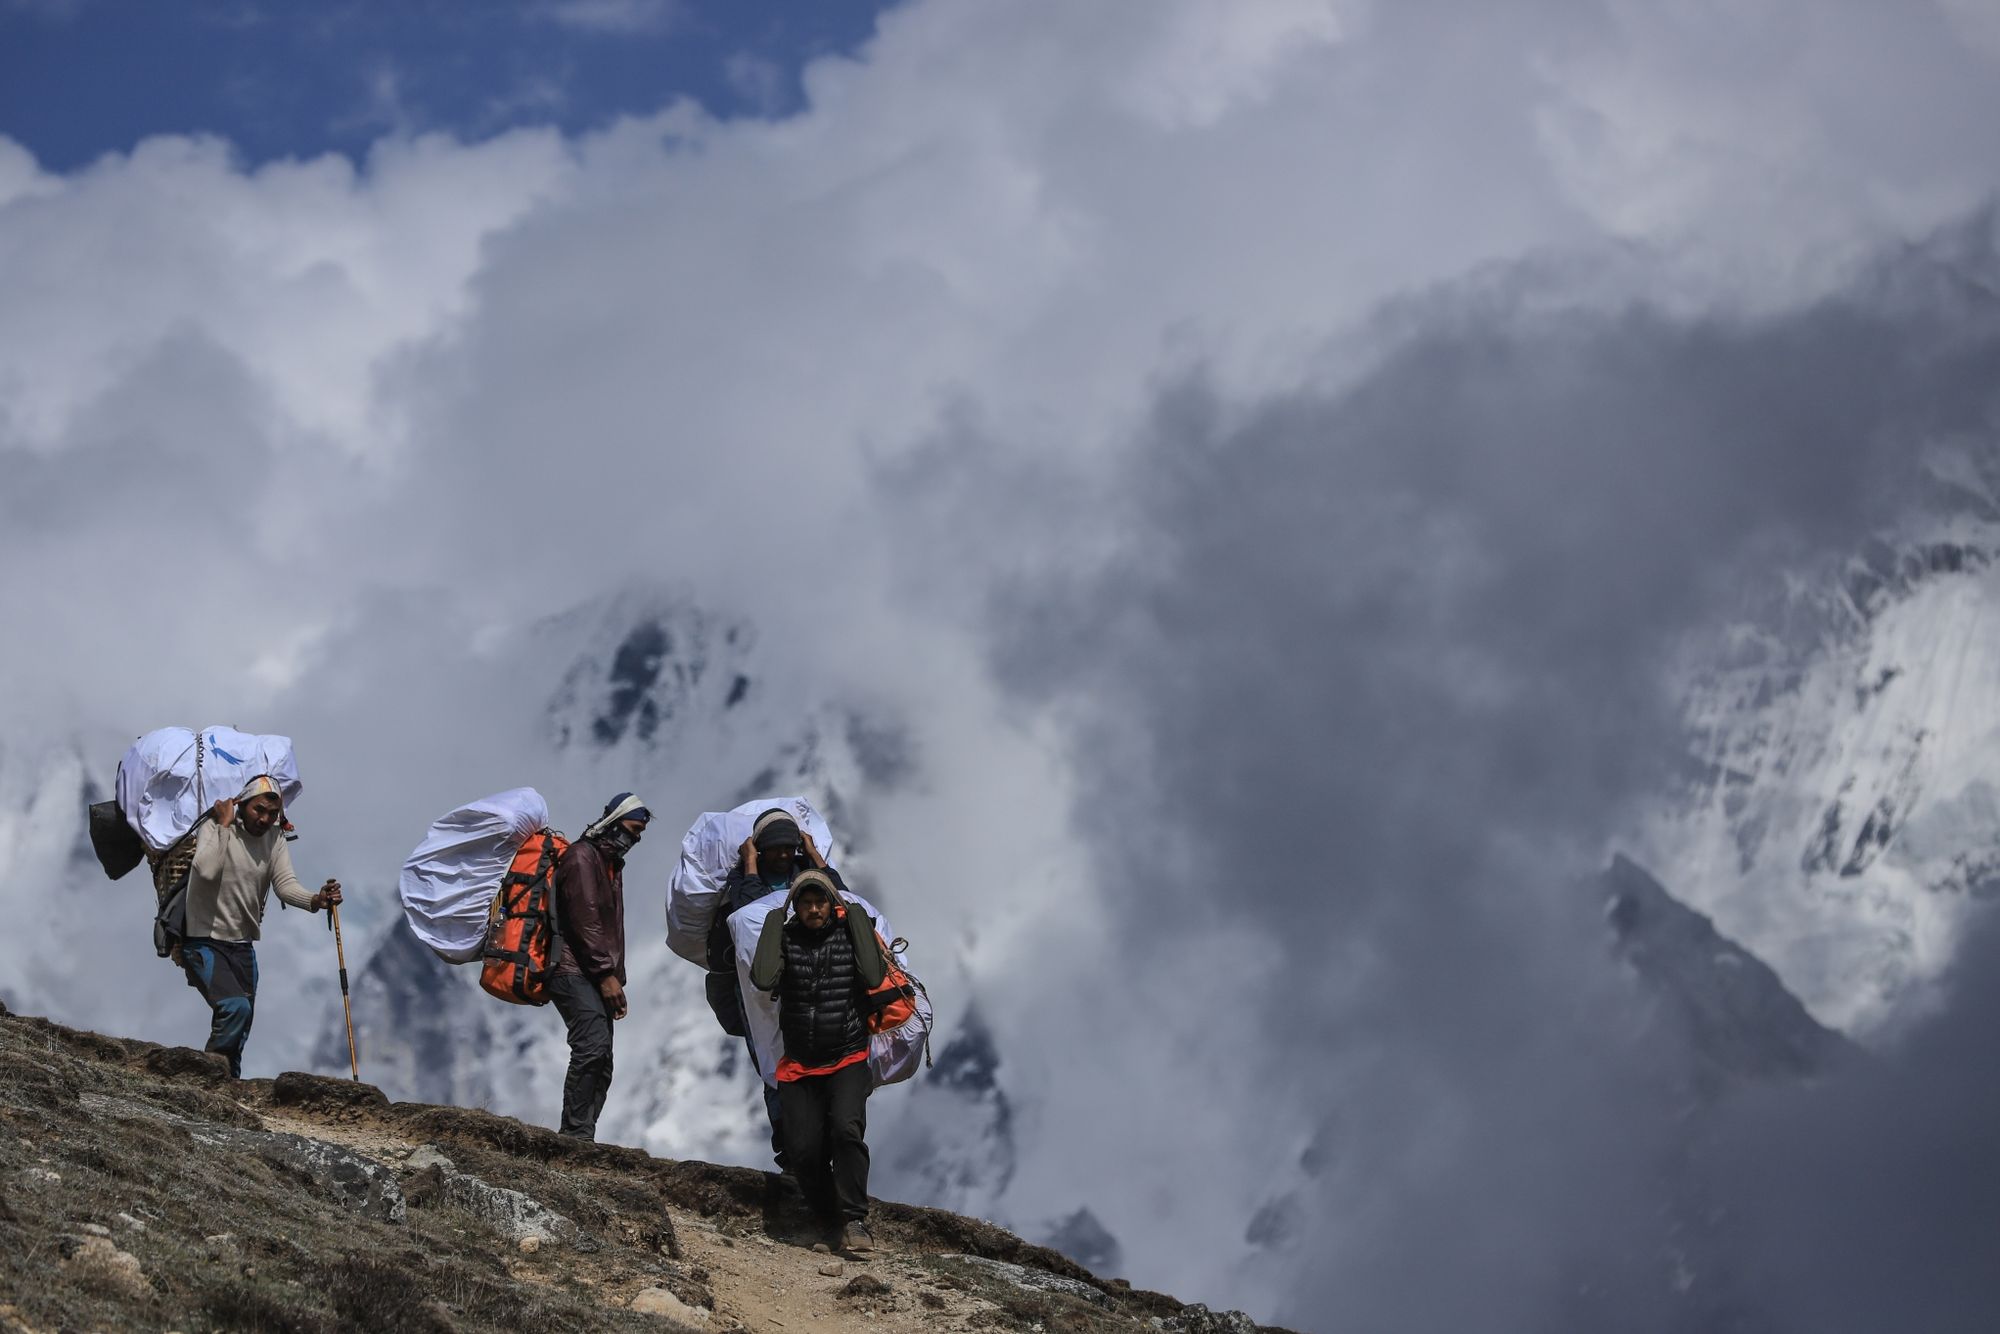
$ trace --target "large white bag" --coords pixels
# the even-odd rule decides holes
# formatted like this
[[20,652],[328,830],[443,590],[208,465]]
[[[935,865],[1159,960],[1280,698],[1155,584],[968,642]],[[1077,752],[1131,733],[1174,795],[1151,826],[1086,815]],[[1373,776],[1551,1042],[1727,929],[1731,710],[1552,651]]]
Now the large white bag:
[[672,874],[666,905],[667,941],[674,953],[695,964],[706,966],[706,943],[725,881],[736,864],[742,843],[750,837],[756,819],[766,811],[783,808],[809,834],[827,863],[838,867],[837,850],[828,825],[808,800],[802,797],[772,797],[748,802],[728,812],[702,813],[684,838],[680,859]]
[[[749,1036],[761,1076],[767,1085],[776,1086],[776,1069],[784,1055],[776,998],[754,987],[749,976],[758,938],[771,911],[784,905],[788,891],[773,891],[739,909],[729,920],[740,991],[743,998]],[[874,1087],[903,1081],[913,1075],[922,1061],[933,1016],[930,1001],[904,953],[896,953],[895,960],[916,987],[915,1015],[899,1028],[870,1036],[869,1061]],[[849,892],[845,896],[850,905],[864,911],[874,922],[876,931],[886,943],[897,940],[887,919],[860,895]]]
[[249,734],[219,724],[196,731],[178,727],[160,729],[139,738],[129,749],[118,770],[116,798],[119,808],[151,853],[162,853],[187,833],[216,800],[236,797],[255,778],[268,775],[278,787],[282,800],[289,809],[302,790],[290,737]]
[[463,963],[478,959],[483,948],[489,910],[500,885],[522,843],[548,823],[548,807],[536,789],[523,787],[496,794],[454,810],[434,823],[423,841],[404,862],[397,887],[412,932],[446,962]]

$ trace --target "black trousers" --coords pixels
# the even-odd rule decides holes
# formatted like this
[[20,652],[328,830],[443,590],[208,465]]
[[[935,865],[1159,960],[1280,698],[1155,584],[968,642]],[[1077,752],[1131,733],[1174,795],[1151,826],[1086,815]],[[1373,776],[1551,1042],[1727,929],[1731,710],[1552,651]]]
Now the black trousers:
[[863,1060],[833,1073],[779,1083],[778,1089],[787,1168],[794,1174],[809,1204],[826,1219],[850,1222],[865,1220],[868,1210],[869,1152],[865,1142],[866,1104],[873,1082],[868,1062]]
[[549,980],[550,997],[566,1024],[571,1057],[565,1081],[560,1133],[594,1141],[597,1122],[613,1078],[613,1042],[611,1008],[594,983],[577,973],[555,973]]
[[782,1128],[782,1112],[777,1089],[771,1085],[763,1082],[755,1045],[746,1037],[746,1047],[748,1051],[751,1070],[758,1077],[771,1134],[771,1142],[774,1160],[780,1172],[788,1172],[785,1155],[785,1143]]

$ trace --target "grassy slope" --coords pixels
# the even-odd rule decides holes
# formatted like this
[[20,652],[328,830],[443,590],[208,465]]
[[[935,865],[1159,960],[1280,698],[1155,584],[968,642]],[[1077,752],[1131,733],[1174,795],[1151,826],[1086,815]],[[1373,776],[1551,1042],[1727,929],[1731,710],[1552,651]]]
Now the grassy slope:
[[[883,1262],[844,1284],[815,1277],[838,1267],[809,1248],[820,1237],[798,1213],[794,1195],[770,1173],[657,1159],[631,1148],[573,1143],[543,1129],[479,1111],[388,1102],[370,1086],[291,1073],[272,1081],[230,1081],[218,1059],[188,1049],[117,1039],[0,1012],[0,1331],[74,1328],[293,1331],[671,1331],[671,1320],[626,1309],[634,1292],[656,1286],[715,1312],[705,1328],[938,1328],[1097,1331],[1152,1329],[1150,1317],[1182,1314],[1180,1302],[1110,1282],[1108,1305],[1015,1288],[943,1256],[977,1255],[1098,1282],[1073,1262],[985,1223],[940,1211],[882,1202],[873,1220]],[[409,1206],[403,1223],[367,1219],[279,1158],[228,1141],[228,1130],[274,1129],[332,1142],[398,1171]],[[510,1236],[444,1198],[431,1176],[398,1168],[412,1147],[438,1145],[462,1171],[527,1193],[580,1226],[585,1241],[523,1254]],[[138,1261],[143,1279],[93,1263],[95,1228]]]

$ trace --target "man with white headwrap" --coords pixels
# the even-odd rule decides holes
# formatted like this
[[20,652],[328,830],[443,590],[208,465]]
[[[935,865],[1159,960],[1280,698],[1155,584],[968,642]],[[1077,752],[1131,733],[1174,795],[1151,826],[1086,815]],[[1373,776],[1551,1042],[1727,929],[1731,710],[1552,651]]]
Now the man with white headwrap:
[[318,892],[307,892],[294,872],[285,835],[282,800],[276,784],[267,776],[253,779],[236,798],[216,801],[212,818],[198,824],[186,900],[186,928],[177,953],[188,980],[212,1007],[212,1026],[206,1050],[226,1055],[233,1076],[241,1077],[242,1054],[252,1022],[259,975],[253,942],[261,937],[261,924],[269,893],[275,890],[282,904],[315,912],[343,901],[339,881],[329,878]]
[[631,793],[619,793],[558,862],[554,874],[556,918],[563,945],[549,981],[550,996],[566,1024],[571,1058],[565,1082],[560,1134],[592,1140],[613,1077],[612,1024],[627,1014],[624,915],[622,872],[625,858],[640,839],[651,816],[643,802]]

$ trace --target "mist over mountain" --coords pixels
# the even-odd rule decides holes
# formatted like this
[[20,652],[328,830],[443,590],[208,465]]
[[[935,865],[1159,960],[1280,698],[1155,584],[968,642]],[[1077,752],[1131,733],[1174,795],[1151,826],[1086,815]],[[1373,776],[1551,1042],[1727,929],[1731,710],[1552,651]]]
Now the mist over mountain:
[[[1130,539],[1086,579],[1056,568],[997,597],[996,658],[1022,695],[1074,714],[1080,806],[1099,828],[1170,835],[1093,840],[1095,879],[1121,924],[1112,972],[1154,975],[1145,1008],[1170,1013],[1177,979],[1227,959],[1232,1021],[1269,1039],[1226,1049],[1204,1078],[1264,1179],[1315,1164],[1296,1224],[1338,1259],[1300,1254],[1292,1273],[1312,1296],[1280,1317],[1339,1310],[1366,1325],[1677,1328],[1653,1270],[1663,1166],[1687,1154],[1680,1104],[1703,1056],[1642,1007],[1601,946],[1602,915],[1565,890],[1624,837],[1664,829],[1641,858],[1786,976],[1822,1015],[1849,1021],[1883,1000],[1912,1023],[1949,966],[1916,931],[1874,932],[1872,966],[1809,964],[1876,914],[1947,920],[1973,910],[1957,868],[1991,833],[1953,807],[1992,778],[1980,707],[1956,708],[1957,683],[1992,680],[1985,566],[1953,554],[1992,516],[1990,492],[1938,484],[1990,470],[2000,334],[1991,226],[1973,245],[1957,237],[1895,260],[1839,298],[1775,316],[1685,319],[1646,306],[1547,313],[1557,290],[1494,276],[1407,311],[1388,350],[1318,387],[1243,404],[1196,381],[1163,393],[1106,508]],[[1797,639],[1792,662],[1832,684],[1745,694],[1731,711],[1699,685],[1773,610],[1849,597],[1852,567],[1885,542],[1899,555],[1872,608],[1873,627],[1902,626],[1868,658],[1867,627]],[[1765,816],[1771,861],[1801,892],[1762,894],[1760,879],[1672,837],[1704,760],[1733,746],[1730,768],[1762,777],[1763,789],[1714,817],[1747,840]],[[1930,878],[1908,876],[1899,834],[1928,825],[1958,829]],[[1176,1034],[1152,1029],[1151,1065],[1171,1068]],[[1452,1255],[1452,1286],[1426,1288],[1422,1268]],[[1869,694],[1889,665],[1918,683]],[[1903,1279],[1875,1266],[1851,1277],[1892,1287]],[[1783,830],[1770,811],[1810,813]]]

